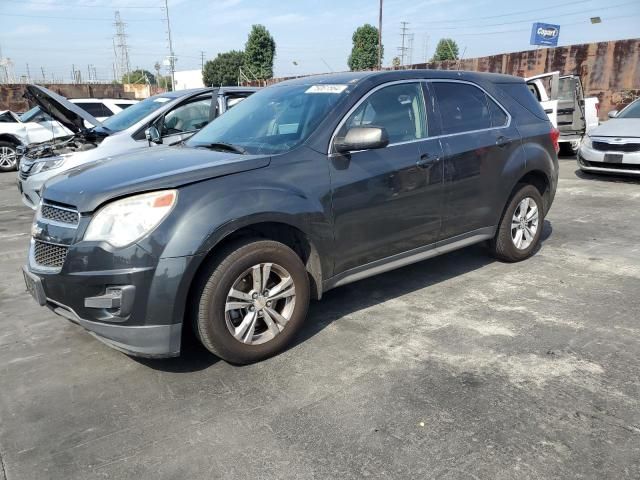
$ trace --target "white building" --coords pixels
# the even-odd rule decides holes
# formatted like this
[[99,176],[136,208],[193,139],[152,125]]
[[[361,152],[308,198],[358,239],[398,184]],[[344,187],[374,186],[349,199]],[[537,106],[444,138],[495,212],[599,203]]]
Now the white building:
[[204,87],[202,75],[202,70],[186,70],[184,71],[175,71],[175,90],[183,90],[195,88],[202,88]]

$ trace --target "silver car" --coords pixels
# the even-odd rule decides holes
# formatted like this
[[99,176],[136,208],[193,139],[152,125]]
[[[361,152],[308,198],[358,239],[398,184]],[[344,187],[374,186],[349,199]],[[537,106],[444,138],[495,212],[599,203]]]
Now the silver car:
[[608,173],[640,175],[640,100],[639,98],[619,112],[613,111],[609,113],[610,120],[590,131],[583,141],[578,152],[578,164],[581,169],[593,173]]
[[[66,99],[40,86],[30,85],[28,89],[40,108],[48,113],[73,133],[73,135],[31,145],[23,150],[19,170],[18,186],[24,204],[35,210],[40,200],[42,188],[46,181],[75,167],[136,149],[154,147],[160,144],[170,145],[183,141],[238,102],[252,94],[257,88],[232,87],[208,88],[164,93],[148,98],[101,122]],[[86,128],[87,123],[97,127]]]

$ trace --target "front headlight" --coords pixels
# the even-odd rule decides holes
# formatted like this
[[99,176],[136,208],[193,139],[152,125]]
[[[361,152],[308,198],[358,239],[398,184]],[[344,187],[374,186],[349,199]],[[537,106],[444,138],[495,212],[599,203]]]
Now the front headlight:
[[591,138],[587,135],[583,136],[582,145],[583,146],[587,148],[593,148],[593,146]]
[[176,202],[177,196],[177,190],[163,190],[129,197],[109,203],[98,211],[91,221],[84,236],[84,241],[104,241],[115,247],[122,247],[132,244],[148,234],[158,226],[167,216],[171,211]]
[[34,162],[33,166],[30,171],[31,176],[32,175],[54,169],[58,168],[64,164],[65,160],[64,156],[53,157],[53,158],[42,161],[38,161]]

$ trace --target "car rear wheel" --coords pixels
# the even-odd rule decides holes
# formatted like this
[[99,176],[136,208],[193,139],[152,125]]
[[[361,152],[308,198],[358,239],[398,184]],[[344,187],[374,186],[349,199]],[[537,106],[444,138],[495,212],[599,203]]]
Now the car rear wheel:
[[17,169],[18,159],[17,150],[15,145],[11,143],[2,141],[0,144],[0,171],[4,172],[13,171]]
[[499,226],[495,236],[490,245],[492,253],[498,259],[509,262],[517,262],[530,257],[536,250],[540,242],[544,221],[543,200],[537,188],[531,185],[522,185],[511,198]]
[[296,253],[284,244],[268,240],[254,240],[239,244],[227,251],[220,262],[211,265],[202,277],[197,292],[197,310],[194,318],[197,336],[207,349],[224,360],[238,364],[252,363],[277,354],[287,346],[303,324],[309,304],[309,280],[303,263]]

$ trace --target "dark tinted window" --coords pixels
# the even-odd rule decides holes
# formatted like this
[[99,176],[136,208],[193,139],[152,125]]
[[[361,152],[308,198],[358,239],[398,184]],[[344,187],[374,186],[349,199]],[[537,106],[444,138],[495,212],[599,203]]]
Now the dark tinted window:
[[339,133],[338,137],[344,136],[349,128],[366,125],[373,125],[385,128],[389,137],[390,144],[425,138],[427,134],[427,127],[425,117],[425,108],[421,84],[417,83],[408,83],[388,86],[379,90],[372,94],[352,113]]
[[101,117],[109,117],[113,115],[113,113],[101,103],[97,102],[73,102],[78,106],[96,118]]
[[487,96],[481,89],[468,84],[453,82],[434,82],[433,86],[438,100],[442,122],[443,134],[452,134],[492,128],[493,124]]
[[506,83],[496,85],[505,92],[526,109],[539,118],[544,120],[548,120],[548,117],[534,93],[530,90],[531,86],[524,83]]
[[493,127],[501,127],[506,125],[508,120],[507,114],[498,105],[498,104],[489,97],[487,97],[487,102],[489,109],[490,114]]
[[132,105],[131,103],[116,103],[116,107],[117,106],[123,110],[124,110]]

